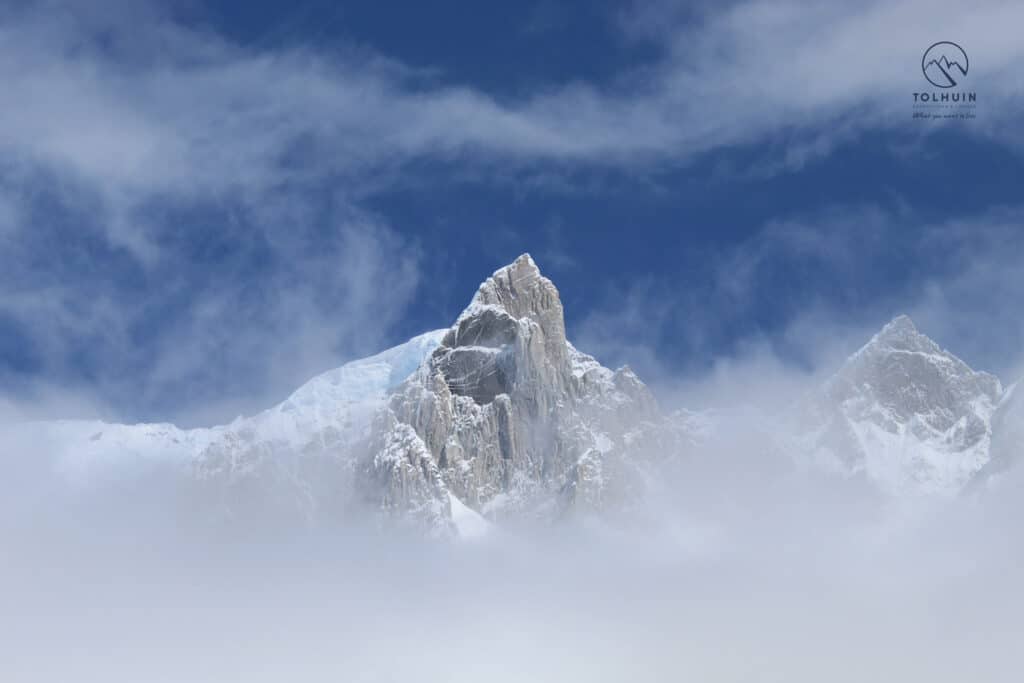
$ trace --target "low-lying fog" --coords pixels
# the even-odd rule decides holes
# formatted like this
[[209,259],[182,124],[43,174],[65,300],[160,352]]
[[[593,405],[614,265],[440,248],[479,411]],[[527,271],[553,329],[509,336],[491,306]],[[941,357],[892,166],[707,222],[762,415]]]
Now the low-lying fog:
[[[666,473],[661,489],[650,496],[648,519],[600,524],[580,518],[549,526],[497,530],[481,540],[448,542],[366,527],[279,528],[245,520],[214,528],[192,510],[183,480],[159,469],[85,490],[61,484],[48,473],[46,457],[30,444],[5,444],[0,522],[0,679],[11,681],[191,681],[623,681],[1017,681],[1024,595],[1019,569],[1024,559],[1018,526],[1024,508],[1014,480],[952,500],[885,498],[865,486],[800,471],[765,453],[754,420]],[[777,393],[788,383],[795,396],[804,386],[775,379],[760,393],[746,383],[746,404]]]

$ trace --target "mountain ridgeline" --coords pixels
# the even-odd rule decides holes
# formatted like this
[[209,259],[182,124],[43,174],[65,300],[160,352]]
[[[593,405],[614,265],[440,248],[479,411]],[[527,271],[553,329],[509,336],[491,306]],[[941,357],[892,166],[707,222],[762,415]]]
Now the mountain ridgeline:
[[[666,467],[689,458],[707,457],[717,436],[737,428],[721,420],[705,420],[688,412],[666,414],[640,379],[627,367],[609,370],[567,341],[560,294],[527,254],[484,280],[471,302],[450,328],[423,334],[399,346],[317,376],[282,403],[256,415],[214,428],[183,430],[171,425],[117,425],[91,421],[57,421],[22,426],[26,439],[45,446],[57,477],[88,487],[135,472],[170,467],[193,492],[204,514],[306,521],[372,519],[413,527],[442,537],[483,534],[494,524],[553,520],[574,515],[605,517],[639,514]],[[767,438],[764,449],[844,478],[861,479],[888,493],[950,495],[1008,472],[1024,443],[1024,398],[992,376],[972,369],[919,332],[908,317],[899,316],[847,360],[834,376],[795,408]]]

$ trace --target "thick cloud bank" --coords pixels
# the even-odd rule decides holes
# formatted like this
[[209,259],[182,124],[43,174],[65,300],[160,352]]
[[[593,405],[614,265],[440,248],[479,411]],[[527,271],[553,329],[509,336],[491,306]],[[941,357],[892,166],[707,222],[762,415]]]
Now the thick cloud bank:
[[887,498],[857,483],[801,471],[763,448],[756,419],[668,470],[643,522],[570,520],[551,526],[497,530],[475,541],[437,542],[374,526],[273,524],[258,518],[213,522],[175,473],[157,468],[86,489],[69,487],[48,476],[47,454],[29,444],[5,444],[0,575],[1,677],[21,681],[395,681],[615,681],[629,679],[724,681],[1014,681],[1021,594],[1016,568],[1023,559],[1016,524],[1022,512],[1012,476],[993,489],[948,500]]

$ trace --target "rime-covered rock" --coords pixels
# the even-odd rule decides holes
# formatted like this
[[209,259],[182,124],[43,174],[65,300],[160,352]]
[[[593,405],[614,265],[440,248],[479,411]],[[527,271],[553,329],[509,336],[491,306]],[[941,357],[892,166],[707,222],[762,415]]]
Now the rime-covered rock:
[[1003,393],[999,380],[985,372],[978,372],[922,334],[907,316],[898,316],[848,359],[841,369],[803,409],[798,438],[816,463],[849,475],[862,474],[889,491],[911,490],[955,494],[988,462],[992,437],[992,417]]
[[467,506],[492,519],[518,516],[553,517],[579,507],[595,513],[628,499],[637,488],[644,459],[639,446],[644,432],[655,432],[665,423],[650,392],[627,367],[613,372],[575,349],[566,339],[562,306],[557,289],[539,270],[528,254],[488,278],[433,352],[412,376],[392,393],[388,408],[400,428],[411,427],[432,455],[451,493]]
[[979,474],[978,484],[986,484],[1001,477],[1024,460],[1024,385],[1019,381],[1006,390],[992,418],[992,432],[991,457]]

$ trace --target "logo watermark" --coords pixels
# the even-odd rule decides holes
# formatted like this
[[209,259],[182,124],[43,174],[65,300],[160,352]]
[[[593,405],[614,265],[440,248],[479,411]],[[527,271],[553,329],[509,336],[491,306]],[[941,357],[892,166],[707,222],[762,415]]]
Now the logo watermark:
[[935,86],[941,88],[951,88],[956,86],[959,80],[967,76],[969,68],[969,60],[964,50],[958,44],[948,41],[940,41],[929,47],[925,52],[922,58],[922,70],[927,80]]
[[939,41],[928,47],[922,56],[921,69],[925,79],[938,90],[914,92],[913,119],[975,119],[977,92],[961,90],[961,86],[966,81],[970,66],[969,59],[965,50],[959,44],[949,41]]

